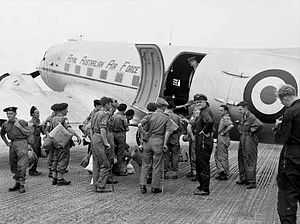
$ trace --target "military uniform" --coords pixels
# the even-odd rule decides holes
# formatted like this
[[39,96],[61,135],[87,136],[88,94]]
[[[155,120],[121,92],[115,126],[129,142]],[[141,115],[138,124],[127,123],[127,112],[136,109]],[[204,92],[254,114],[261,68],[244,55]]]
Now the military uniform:
[[239,130],[241,135],[240,140],[238,151],[238,163],[240,179],[237,183],[241,183],[250,184],[255,188],[256,182],[256,174],[257,158],[257,154],[258,138],[257,133],[262,127],[262,123],[249,111],[243,114],[241,122],[239,126]]
[[166,131],[172,132],[179,127],[174,128],[174,125],[167,115],[160,111],[157,111],[147,116],[142,120],[142,124],[144,124],[145,132],[149,133],[148,134],[147,141],[144,145],[141,174],[140,175],[140,185],[145,187],[147,180],[147,176],[152,164],[152,189],[161,189],[161,173],[163,166],[163,149],[164,139]]
[[[49,178],[53,178],[54,170],[53,171],[54,166],[53,168],[54,154],[54,148],[52,147],[51,149],[47,150],[48,156],[48,166],[49,172],[48,176]],[[52,118],[54,117],[55,113],[53,112],[45,121],[43,127],[44,125],[44,129],[45,133],[49,133],[50,131],[50,127]]]
[[[69,164],[70,158],[70,152],[71,144],[74,143],[70,141],[67,145],[63,147],[58,145],[54,144],[53,153],[53,158],[51,170],[53,173],[54,184],[55,184],[57,178],[57,182],[60,186],[59,182],[65,182],[64,178],[63,178]],[[52,117],[50,125],[50,131],[51,131],[60,123],[67,129],[71,127],[66,117],[58,113],[56,115]]]
[[109,112],[105,112],[103,108],[94,114],[91,120],[91,126],[93,135],[92,136],[92,140],[91,144],[93,159],[93,179],[94,185],[96,190],[100,188],[101,190],[105,189],[106,184],[110,174],[111,168],[111,164],[106,151],[107,151],[102,138],[101,131],[102,128],[107,130],[108,121],[109,117]]
[[[12,142],[11,143],[9,150],[9,160],[11,172],[14,174],[13,178],[15,179],[16,183],[15,187],[9,190],[19,190],[21,186],[24,188],[26,174],[26,170],[28,166],[28,144],[27,139],[28,135],[27,135],[20,130],[15,124],[16,121],[7,121],[3,123],[1,130],[1,136],[3,136],[7,135],[8,139]],[[28,127],[28,123],[26,121],[22,120],[18,120],[19,124],[24,127]]]
[[278,128],[275,133],[276,139],[284,143],[284,145],[280,155],[278,170],[277,182],[278,186],[278,213],[282,224],[296,224],[297,204],[300,200],[300,99],[294,101],[291,106],[287,108],[283,116],[282,124]]
[[[32,134],[33,140],[34,141],[30,144],[33,150],[37,156],[37,158],[41,157],[41,138],[42,128],[40,124],[41,124],[40,120],[35,118],[32,118],[29,122],[29,124],[33,130],[33,136]],[[38,160],[36,160],[29,170],[29,174],[33,174],[37,172],[37,170]]]
[[[187,176],[194,176],[196,172],[196,153],[195,149],[196,145],[196,141],[193,141],[190,137],[189,139],[189,155],[190,159],[191,171],[189,175]],[[197,116],[199,116],[196,113],[197,110],[200,110],[198,106],[196,104],[192,104],[189,108],[189,124],[191,127],[193,133],[195,129],[195,121]]]
[[[181,132],[181,128],[178,128],[176,131],[171,134],[167,143],[168,148],[168,152],[164,155],[166,155],[166,162],[165,167],[167,170],[168,171],[174,171],[176,174],[178,171],[179,158],[180,150],[180,145],[179,140]],[[178,127],[181,127],[181,118],[176,114],[172,111],[171,110],[167,112],[166,113],[170,119],[176,123]]]
[[213,130],[214,118],[212,113],[208,106],[205,108],[201,109],[200,114],[195,120],[195,127],[194,131],[196,136],[196,178],[198,180],[199,184],[198,190],[209,194],[210,190],[209,191],[210,177],[210,159],[213,148],[213,133],[212,135]]
[[217,169],[217,173],[220,175],[224,175],[224,177],[228,177],[229,175],[229,167],[228,154],[228,150],[230,143],[230,139],[229,132],[228,132],[224,134],[224,132],[228,127],[233,125],[233,124],[229,115],[230,114],[225,114],[220,120],[219,126],[218,129],[218,134],[217,145],[214,157]]
[[120,175],[126,175],[127,173],[126,163],[125,158],[128,153],[127,152],[126,133],[129,129],[128,126],[128,122],[126,117],[124,113],[122,112],[118,112],[113,116],[112,123],[112,129],[114,137],[114,141],[115,153],[117,157],[117,164],[115,164],[116,168],[115,172]]

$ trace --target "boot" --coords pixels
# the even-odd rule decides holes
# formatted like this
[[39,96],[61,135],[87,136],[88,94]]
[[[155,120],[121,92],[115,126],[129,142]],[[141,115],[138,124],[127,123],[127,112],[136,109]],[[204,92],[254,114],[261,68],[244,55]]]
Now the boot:
[[9,189],[10,193],[11,192],[19,190],[20,186],[20,183],[16,182],[14,186],[10,188]]
[[52,185],[56,185],[57,183],[57,178],[53,178],[52,181]]
[[57,186],[70,185],[71,183],[71,181],[68,181],[63,178],[64,179],[58,179],[57,182]]
[[29,171],[29,175],[32,176],[37,176],[41,175],[41,172],[39,172],[35,170],[36,171]]
[[256,183],[250,183],[247,187],[247,189],[255,189],[257,187]]
[[145,185],[140,185],[140,190],[142,194],[143,194],[147,193],[147,189]]
[[158,188],[151,188],[151,192],[155,194],[163,192],[162,191],[162,189]]
[[19,193],[25,193],[26,192],[25,189],[24,185],[20,185],[19,189]]

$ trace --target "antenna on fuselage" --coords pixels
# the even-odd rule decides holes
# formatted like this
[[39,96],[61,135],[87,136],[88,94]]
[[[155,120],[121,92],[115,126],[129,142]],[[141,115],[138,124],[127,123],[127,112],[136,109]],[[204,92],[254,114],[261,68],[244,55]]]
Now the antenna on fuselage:
[[170,26],[169,35],[169,41],[168,45],[171,46],[172,44],[172,26]]

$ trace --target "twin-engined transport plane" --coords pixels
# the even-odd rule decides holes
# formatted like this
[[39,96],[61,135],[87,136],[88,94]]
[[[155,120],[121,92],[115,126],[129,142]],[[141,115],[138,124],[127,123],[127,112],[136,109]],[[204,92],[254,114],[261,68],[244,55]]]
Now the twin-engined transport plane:
[[[81,108],[86,108],[86,111],[91,110],[93,99],[107,96],[112,97],[126,103],[141,113],[138,114],[145,114],[147,103],[156,101],[159,96],[174,98],[177,106],[183,105],[193,98],[193,94],[200,93],[207,95],[213,111],[217,114],[217,107],[222,104],[229,104],[233,121],[241,118],[235,106],[237,102],[244,100],[249,101],[250,109],[261,121],[265,123],[265,127],[261,135],[261,142],[273,142],[271,129],[274,122],[283,112],[283,106],[276,97],[275,90],[284,83],[291,84],[299,91],[300,63],[299,49],[291,49],[294,53],[289,55],[289,50],[283,51],[278,50],[214,49],[209,49],[190,47],[162,46],[151,44],[131,44],[96,42],[73,41],[48,48],[39,66],[39,73],[43,80],[53,91],[66,93],[67,98],[57,98],[62,101],[71,100]],[[199,64],[194,72],[188,61],[192,56]],[[87,113],[74,116],[73,120],[84,119]],[[237,135],[233,133],[233,139],[238,139]],[[49,104],[47,110],[53,102],[46,100]],[[33,73],[33,77],[39,74]],[[31,102],[27,100],[32,105],[35,101]]]

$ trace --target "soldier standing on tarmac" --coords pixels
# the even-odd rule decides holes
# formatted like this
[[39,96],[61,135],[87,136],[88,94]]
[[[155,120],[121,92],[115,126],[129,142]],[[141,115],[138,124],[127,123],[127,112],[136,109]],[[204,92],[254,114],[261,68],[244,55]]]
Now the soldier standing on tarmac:
[[199,182],[199,186],[195,190],[193,193],[196,195],[200,195],[205,196],[210,194],[210,188],[209,190],[210,180],[210,159],[213,148],[213,132],[214,118],[212,113],[207,102],[207,97],[201,94],[199,97],[199,102],[200,112],[199,116],[195,120],[195,128],[194,130],[196,143],[195,147],[196,155],[196,178]]
[[[175,179],[179,178],[178,177],[177,175],[178,171],[179,158],[180,150],[180,144],[179,140],[181,133],[182,121],[181,117],[174,113],[175,105],[173,102],[169,102],[169,104],[165,112],[169,117],[172,120],[177,124],[179,128],[170,135],[167,145],[168,147],[168,151],[165,155],[166,159],[165,167],[166,173],[166,178]],[[171,175],[169,174],[171,171]]]
[[[39,158],[41,157],[41,140],[42,126],[41,126],[39,110],[36,107],[32,106],[30,110],[30,114],[32,118],[29,122],[28,121],[29,125],[33,130],[33,135],[32,133],[33,141],[30,147],[32,147],[35,154],[36,154],[37,158]],[[37,176],[42,175],[40,174],[42,173],[37,171],[38,159],[37,159],[31,167],[29,171],[29,175],[32,176]]]
[[103,193],[104,192],[110,192],[110,190],[106,189],[106,185],[108,180],[111,173],[111,162],[109,156],[109,151],[113,150],[110,145],[107,137],[107,133],[108,121],[111,111],[112,104],[113,102],[111,98],[106,97],[102,97],[100,100],[102,106],[93,116],[91,120],[92,138],[91,145],[93,160],[93,183],[95,188],[95,192]]
[[234,126],[231,120],[229,113],[229,108],[225,105],[221,105],[219,108],[221,115],[221,117],[218,128],[218,132],[217,145],[214,157],[216,162],[217,174],[216,179],[221,180],[227,180],[229,176],[229,164],[228,153],[228,149],[230,145],[230,139],[229,132]]
[[117,158],[117,164],[115,164],[115,170],[116,174],[120,176],[124,176],[127,175],[126,162],[125,160],[127,148],[126,137],[126,132],[129,131],[127,117],[126,119],[125,112],[127,108],[127,105],[122,103],[117,107],[118,111],[117,113],[113,115],[112,124],[112,129],[114,137],[115,151]]
[[22,120],[18,120],[16,116],[17,107],[8,107],[3,110],[7,115],[8,120],[3,123],[1,130],[1,137],[5,143],[9,148],[9,160],[11,172],[14,174],[13,180],[14,178],[16,182],[13,188],[9,188],[9,191],[19,191],[19,193],[24,193],[25,189],[24,184],[25,186],[26,169],[28,165],[28,144],[27,139],[29,135],[29,131],[28,133],[22,130],[27,128],[29,130],[27,121]]
[[[64,179],[64,175],[68,166],[70,158],[70,149],[74,143],[71,139],[70,141],[67,145],[63,147],[59,145],[54,144],[53,155],[53,162],[52,167],[53,175],[52,173],[53,178],[52,183],[54,185],[60,186],[64,185],[68,185],[72,182]],[[51,132],[58,124],[62,124],[67,130],[77,138],[78,144],[82,143],[81,142],[80,136],[72,129],[70,125],[66,116],[68,112],[68,104],[64,103],[60,103],[62,104],[54,104],[51,108],[55,111],[55,115],[52,118],[50,122],[50,127],[49,132]]]
[[297,205],[300,201],[300,99],[297,97],[295,88],[289,85],[283,85],[277,92],[278,97],[286,109],[282,118],[276,121],[275,130],[275,137],[278,141],[283,143],[284,145],[281,152],[279,161],[277,181],[278,187],[278,203],[277,208],[281,223],[284,224],[296,224]]
[[248,102],[242,101],[237,105],[239,110],[242,115],[242,119],[239,125],[239,130],[241,135],[240,138],[240,142],[238,152],[238,163],[240,179],[235,184],[242,185],[248,185],[246,189],[252,189],[256,188],[256,176],[257,158],[257,154],[258,138],[257,134],[262,127],[262,123],[255,116],[255,115],[250,112],[248,108]]
[[152,165],[152,184],[151,193],[162,193],[161,182],[161,178],[163,166],[163,153],[168,151],[167,144],[170,134],[179,127],[163,112],[169,104],[163,99],[159,97],[156,103],[158,109],[153,113],[146,117],[141,121],[141,125],[145,127],[145,133],[148,133],[148,140],[144,145],[143,154],[142,167],[140,177],[140,190],[143,195],[147,192],[146,184],[149,171]]

